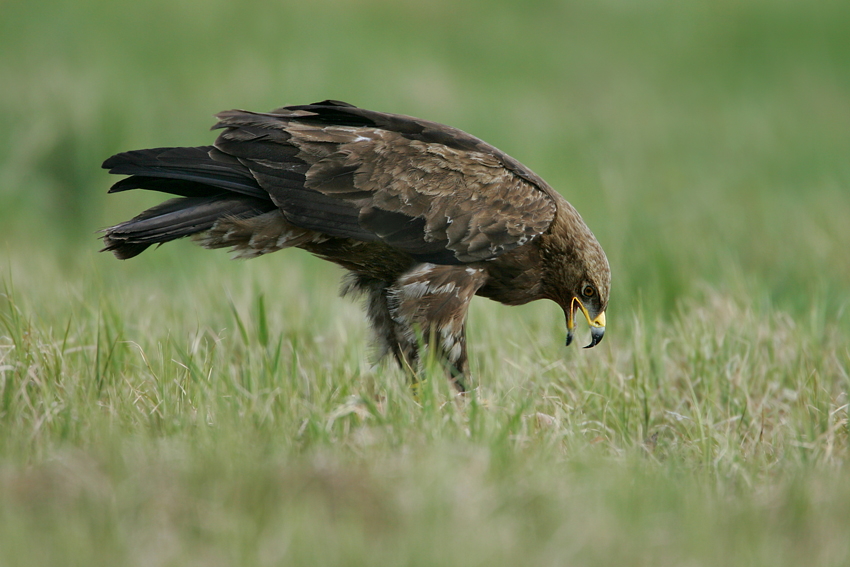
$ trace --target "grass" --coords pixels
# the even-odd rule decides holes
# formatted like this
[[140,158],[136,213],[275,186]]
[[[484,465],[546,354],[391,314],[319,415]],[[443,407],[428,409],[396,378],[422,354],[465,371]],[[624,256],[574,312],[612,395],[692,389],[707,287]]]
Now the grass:
[[[562,324],[545,309],[474,309],[471,326],[479,389],[459,399],[438,372],[413,395],[397,369],[369,366],[358,310],[329,294],[327,271],[290,257],[286,281],[270,261],[230,264],[215,258],[191,268],[165,291],[155,277],[128,265],[67,280],[67,287],[56,294],[57,267],[43,264],[37,280],[7,281],[0,305],[3,437],[0,485],[5,504],[0,520],[5,564],[249,564],[308,563],[377,564],[543,563],[613,564],[842,563],[847,557],[848,359],[846,333],[813,317],[799,324],[782,312],[763,314],[709,290],[666,320],[638,317],[600,347],[601,355],[561,351]],[[33,546],[31,533],[48,535]]]
[[[132,265],[70,278],[53,265],[29,266],[36,279],[8,280],[0,304],[0,414],[3,418],[0,533],[16,544],[2,547],[5,564],[69,564],[364,564],[554,563],[711,564],[842,564],[848,556],[848,373],[847,332],[820,320],[816,310],[800,322],[777,310],[763,313],[709,289],[664,320],[638,315],[598,348],[602,354],[562,351],[563,326],[549,308],[509,309],[476,304],[471,321],[472,348],[479,388],[461,399],[438,372],[413,394],[398,369],[369,365],[365,328],[355,307],[332,295],[331,271],[294,256],[236,264],[219,257],[198,263],[174,271],[170,285]],[[282,284],[275,263],[285,259],[287,278]],[[58,292],[54,282],[65,277],[66,287]]]
[[[195,2],[103,3],[59,1],[4,4],[0,27],[0,238],[0,565],[550,564],[557,565],[844,565],[850,561],[850,424],[849,218],[850,93],[846,2],[750,1],[707,5],[677,2],[374,2],[260,3]],[[97,165],[113,152],[137,147],[210,143],[210,114],[231,107],[262,109],[331,97],[451,123],[492,142],[542,174],[580,210],[612,260],[614,286],[605,341],[593,350],[565,349],[563,315],[547,304],[510,308],[476,299],[470,314],[470,353],[477,389],[459,398],[441,376],[428,376],[414,393],[399,369],[372,363],[360,306],[336,297],[338,270],[295,250],[241,263],[181,241],[124,263],[96,252],[93,230],[133,215],[157,196],[103,194],[110,181]]]

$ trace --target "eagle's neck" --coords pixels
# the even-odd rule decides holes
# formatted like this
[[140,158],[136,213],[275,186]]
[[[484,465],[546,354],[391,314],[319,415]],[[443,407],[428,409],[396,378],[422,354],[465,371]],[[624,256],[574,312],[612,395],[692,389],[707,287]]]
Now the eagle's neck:
[[532,243],[500,256],[494,260],[482,264],[488,275],[487,283],[477,291],[477,295],[483,296],[507,305],[521,305],[544,297],[539,248]]

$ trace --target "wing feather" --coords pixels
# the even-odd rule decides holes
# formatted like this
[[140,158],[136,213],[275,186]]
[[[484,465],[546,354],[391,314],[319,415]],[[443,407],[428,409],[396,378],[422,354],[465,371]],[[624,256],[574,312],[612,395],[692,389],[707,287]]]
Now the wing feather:
[[546,231],[555,217],[558,197],[538,176],[505,154],[460,130],[403,116],[371,112],[330,100],[316,105],[283,108],[267,114],[232,111],[220,114],[218,128],[225,128],[214,146],[246,166],[291,223],[330,235],[366,241],[379,240],[424,262],[455,264],[489,260],[522,245]]

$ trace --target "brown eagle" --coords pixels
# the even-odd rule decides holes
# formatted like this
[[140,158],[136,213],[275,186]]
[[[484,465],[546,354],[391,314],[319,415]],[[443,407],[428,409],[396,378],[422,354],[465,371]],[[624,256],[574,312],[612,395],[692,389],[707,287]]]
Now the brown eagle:
[[191,235],[205,248],[232,248],[237,257],[249,258],[295,246],[349,270],[343,293],[359,292],[366,296],[366,311],[384,356],[390,351],[403,367],[416,372],[423,348],[433,348],[460,390],[468,369],[464,324],[471,299],[476,294],[511,306],[548,298],[560,305],[566,315],[567,346],[572,340],[578,309],[590,323],[591,347],[602,341],[611,276],[605,253],[576,210],[537,175],[505,153],[458,129],[406,116],[370,111],[331,99],[315,104],[284,107],[265,114],[232,109],[218,114],[215,129],[224,129],[212,146],[147,149],[116,154],[102,164],[110,173],[130,175],[111,187],[110,193],[140,188],[178,196],[103,231],[104,248],[120,259],[132,258],[152,245]]

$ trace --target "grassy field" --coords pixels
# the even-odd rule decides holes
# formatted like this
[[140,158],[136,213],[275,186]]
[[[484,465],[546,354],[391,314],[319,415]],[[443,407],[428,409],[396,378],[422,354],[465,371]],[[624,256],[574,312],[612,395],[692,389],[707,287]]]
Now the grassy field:
[[[850,221],[850,6],[845,1],[759,0],[703,3],[674,1],[468,2],[331,1],[295,2],[8,0],[0,18],[0,491],[0,565],[850,565]],[[210,143],[213,112],[236,107],[260,110],[329,98],[449,123],[490,141],[534,169],[577,206],[609,255],[614,279],[605,342],[590,351],[564,348],[564,318],[553,303],[511,308],[476,299],[470,314],[470,354],[476,390],[458,398],[441,375],[427,376],[415,393],[399,369],[373,362],[360,306],[337,297],[339,270],[295,250],[240,263],[180,241],[123,263],[101,253],[94,232],[158,201],[157,195],[105,195],[112,180],[98,166],[113,152],[143,147]]]

